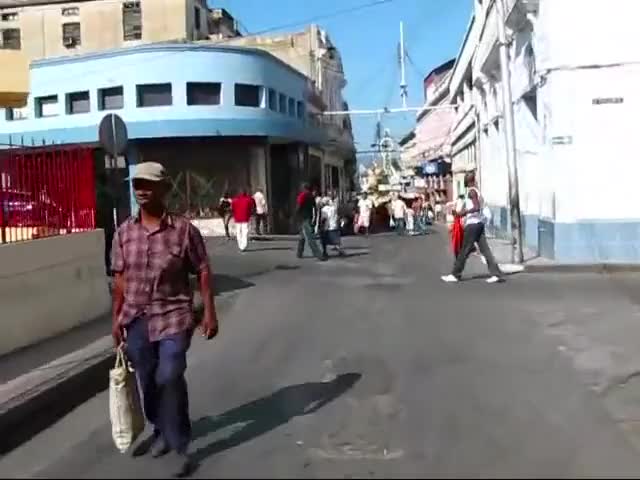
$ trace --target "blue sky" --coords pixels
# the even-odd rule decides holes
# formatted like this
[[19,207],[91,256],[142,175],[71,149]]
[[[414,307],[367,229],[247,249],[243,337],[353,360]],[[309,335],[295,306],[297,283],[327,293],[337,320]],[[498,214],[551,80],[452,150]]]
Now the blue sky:
[[[412,61],[407,63],[407,77],[409,88],[409,106],[419,106],[423,103],[422,79],[426,73],[440,64],[456,56],[461,44],[470,16],[473,0],[394,0],[388,3],[316,22],[327,30],[332,40],[341,52],[348,82],[345,93],[351,109],[365,109],[400,106],[399,86],[400,80],[397,52],[399,37],[399,22],[404,20],[407,49]],[[227,8],[250,33],[323,15],[369,3],[369,0],[214,0],[209,2],[212,6]],[[375,117],[352,116],[358,150],[369,149],[374,136]],[[411,129],[415,122],[415,115],[410,113],[386,117],[382,120],[394,137],[398,138]]]

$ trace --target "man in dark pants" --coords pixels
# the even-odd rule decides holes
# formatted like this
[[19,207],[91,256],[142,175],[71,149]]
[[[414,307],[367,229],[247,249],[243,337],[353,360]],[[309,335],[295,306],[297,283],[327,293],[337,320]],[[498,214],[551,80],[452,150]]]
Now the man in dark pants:
[[476,243],[481,253],[486,260],[489,271],[491,276],[487,279],[487,283],[497,283],[503,281],[502,274],[489,246],[485,233],[484,201],[477,186],[474,173],[468,173],[465,177],[465,186],[468,190],[467,196],[461,211],[454,212],[465,219],[465,223],[462,248],[456,258],[451,275],[441,277],[443,281],[449,283],[455,283],[459,281],[469,256],[474,250]]
[[125,340],[128,356],[136,371],[142,393],[145,415],[154,428],[153,434],[134,449],[133,456],[142,456],[150,451],[155,458],[173,451],[174,477],[188,476],[192,468],[187,452],[191,434],[191,425],[189,417],[187,385],[184,375],[186,368],[186,354],[191,342],[194,327],[193,308],[189,274],[197,274],[204,308],[202,333],[208,340],[218,333],[218,323],[210,285],[211,276],[205,244],[199,231],[185,218],[168,213],[164,201],[168,186],[165,170],[160,164],[149,162],[139,164],[132,179],[135,196],[140,208],[139,213],[122,224],[114,237],[112,251],[112,269],[115,274],[113,296],[113,336],[116,347],[121,347]]
[[297,257],[302,259],[304,251],[305,243],[308,243],[313,254],[318,260],[323,261],[328,259],[323,255],[315,238],[314,225],[318,213],[316,207],[316,197],[309,184],[304,184],[302,192],[298,195],[297,202],[297,215],[300,221],[300,236],[297,251]]

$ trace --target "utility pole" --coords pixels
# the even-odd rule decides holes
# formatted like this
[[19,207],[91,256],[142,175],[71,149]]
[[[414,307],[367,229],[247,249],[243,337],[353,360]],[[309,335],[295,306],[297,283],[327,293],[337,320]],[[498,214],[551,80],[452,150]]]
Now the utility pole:
[[503,108],[505,124],[505,136],[509,189],[509,201],[511,225],[512,247],[512,262],[520,265],[524,262],[522,239],[521,219],[519,199],[519,187],[517,167],[517,157],[514,116],[509,65],[509,46],[507,42],[505,8],[502,0],[495,0],[496,8],[500,57],[501,78],[503,95]]
[[402,102],[403,108],[407,109],[407,102],[408,90],[406,82],[405,59],[406,53],[405,55],[404,34],[404,25],[402,21],[400,23],[400,56],[401,78],[401,86],[400,84]]

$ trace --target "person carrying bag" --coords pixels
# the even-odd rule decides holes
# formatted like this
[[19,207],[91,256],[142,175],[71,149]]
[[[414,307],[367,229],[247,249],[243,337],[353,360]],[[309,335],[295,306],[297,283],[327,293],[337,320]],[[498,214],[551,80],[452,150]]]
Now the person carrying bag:
[[112,436],[117,449],[122,453],[126,452],[133,444],[145,428],[145,420],[141,405],[135,374],[126,357],[123,345],[116,350],[116,362],[114,367],[110,372],[110,386],[109,390],[110,416],[112,428]]

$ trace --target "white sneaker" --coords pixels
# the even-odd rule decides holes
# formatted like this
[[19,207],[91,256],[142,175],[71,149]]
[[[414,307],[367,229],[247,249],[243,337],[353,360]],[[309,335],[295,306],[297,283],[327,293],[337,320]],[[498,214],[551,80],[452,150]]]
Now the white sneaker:
[[459,279],[455,276],[451,274],[444,276],[441,277],[441,278],[443,282],[448,283],[455,283],[459,282]]
[[492,276],[486,280],[487,283],[492,284],[496,283],[500,283],[504,281],[503,279],[497,276]]

